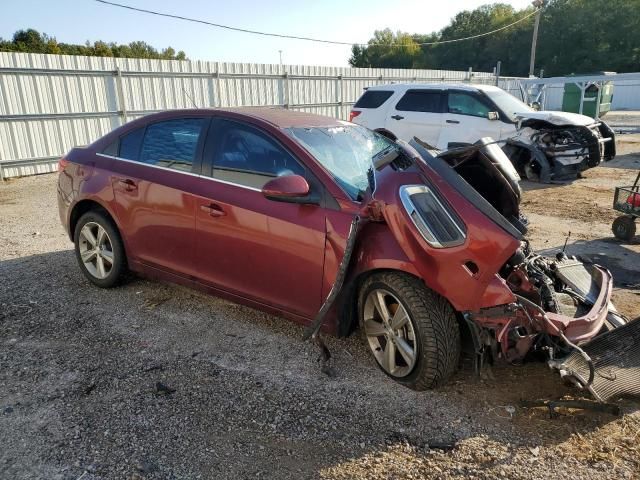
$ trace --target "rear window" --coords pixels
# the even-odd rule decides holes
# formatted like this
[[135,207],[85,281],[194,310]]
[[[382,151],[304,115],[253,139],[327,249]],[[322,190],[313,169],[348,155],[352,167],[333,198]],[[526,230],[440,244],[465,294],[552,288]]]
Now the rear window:
[[376,90],[368,90],[359,99],[354,106],[354,108],[377,108],[381,106],[384,102],[392,96],[393,91]]
[[396,106],[396,110],[401,111],[425,112],[432,113],[442,113],[442,95],[440,91],[417,90],[408,90],[400,100]]

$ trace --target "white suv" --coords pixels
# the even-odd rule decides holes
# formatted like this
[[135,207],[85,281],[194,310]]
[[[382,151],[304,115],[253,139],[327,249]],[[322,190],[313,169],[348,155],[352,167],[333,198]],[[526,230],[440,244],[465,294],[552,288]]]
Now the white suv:
[[409,141],[416,137],[440,150],[469,145],[488,136],[496,140],[511,140],[503,148],[519,170],[528,178],[537,178],[546,181],[598,165],[602,159],[609,160],[615,156],[614,134],[608,126],[599,120],[573,113],[536,111],[505,91],[495,86],[456,84],[387,84],[368,88],[355,104],[351,112],[350,121],[367,127],[391,138]]

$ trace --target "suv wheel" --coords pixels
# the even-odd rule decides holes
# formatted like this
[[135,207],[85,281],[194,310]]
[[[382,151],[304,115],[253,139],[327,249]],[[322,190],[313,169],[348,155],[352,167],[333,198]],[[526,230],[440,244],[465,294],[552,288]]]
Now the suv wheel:
[[81,216],[76,226],[74,234],[75,251],[77,260],[84,275],[94,284],[103,288],[109,288],[117,285],[122,279],[126,270],[126,260],[122,241],[116,227],[108,216],[98,211],[90,211]]
[[454,311],[446,299],[427,289],[421,281],[409,275],[401,273],[382,273],[370,276],[364,283],[360,291],[358,306],[360,326],[369,347],[379,367],[394,380],[414,390],[423,390],[436,387],[446,382],[457,369],[461,348],[459,327]]

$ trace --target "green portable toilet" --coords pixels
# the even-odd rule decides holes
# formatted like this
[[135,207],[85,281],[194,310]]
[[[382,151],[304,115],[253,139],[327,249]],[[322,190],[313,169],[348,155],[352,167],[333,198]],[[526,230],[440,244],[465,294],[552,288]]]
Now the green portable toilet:
[[[613,97],[613,81],[599,81],[595,82],[588,82],[585,90],[582,110],[582,114],[595,118],[604,116],[610,110]],[[564,84],[564,91],[562,107],[562,111],[569,112],[580,113],[581,89],[577,84],[569,82]],[[616,72],[597,72],[597,73],[574,75],[568,76],[610,75],[614,75]]]

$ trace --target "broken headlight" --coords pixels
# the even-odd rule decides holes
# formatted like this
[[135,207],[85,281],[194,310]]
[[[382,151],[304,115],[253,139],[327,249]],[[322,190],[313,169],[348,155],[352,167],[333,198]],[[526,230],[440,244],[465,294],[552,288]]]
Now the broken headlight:
[[428,244],[435,248],[443,248],[455,246],[462,244],[466,238],[465,227],[463,223],[451,209],[446,207],[431,188],[425,185],[405,185],[400,188],[400,197],[404,207],[414,224]]

